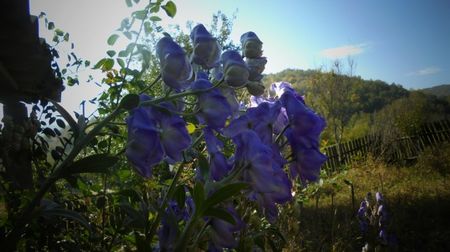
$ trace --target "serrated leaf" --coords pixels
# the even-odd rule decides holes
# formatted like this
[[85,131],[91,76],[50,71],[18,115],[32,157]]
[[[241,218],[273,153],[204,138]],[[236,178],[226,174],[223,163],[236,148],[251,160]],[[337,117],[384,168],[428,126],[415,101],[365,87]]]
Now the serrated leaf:
[[162,19],[160,17],[156,16],[152,16],[151,15],[150,20],[154,22],[161,21]]
[[163,6],[162,7],[165,11],[168,16],[172,18],[174,17],[177,11],[177,9],[175,3],[171,1],[169,1]]
[[113,50],[108,50],[107,53],[109,57],[112,57],[117,53]]
[[112,34],[107,40],[108,45],[112,46],[113,45],[114,45],[117,40],[119,37],[120,36],[116,34]]
[[109,168],[117,163],[119,159],[117,157],[106,154],[95,154],[76,161],[70,165],[71,166],[67,169],[69,174],[80,173],[109,173]]
[[229,184],[222,187],[217,190],[206,200],[205,205],[205,209],[212,207],[221,202],[223,202],[227,200],[237,194],[242,190],[248,187],[248,183],[235,183],[233,184]]
[[223,209],[217,208],[210,208],[206,210],[203,215],[206,216],[217,218],[227,222],[233,225],[237,224],[234,218],[230,213]]

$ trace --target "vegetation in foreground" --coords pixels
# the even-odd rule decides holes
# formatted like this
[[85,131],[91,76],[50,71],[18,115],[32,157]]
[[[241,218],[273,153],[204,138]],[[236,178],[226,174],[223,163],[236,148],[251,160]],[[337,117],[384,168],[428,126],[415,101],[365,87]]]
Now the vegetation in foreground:
[[[355,161],[348,169],[325,179],[320,183],[309,187],[297,195],[296,200],[282,213],[282,220],[279,224],[287,243],[285,251],[360,251],[365,243],[361,235],[359,224],[356,216],[360,203],[369,191],[373,195],[378,191],[383,193],[390,216],[388,233],[395,236],[397,243],[390,247],[381,247],[382,251],[450,251],[450,215],[450,186],[449,182],[450,168],[450,144],[425,151],[419,158],[416,164],[410,167],[404,167],[388,166],[371,157],[363,161]],[[354,186],[354,202],[353,204],[350,183]]]

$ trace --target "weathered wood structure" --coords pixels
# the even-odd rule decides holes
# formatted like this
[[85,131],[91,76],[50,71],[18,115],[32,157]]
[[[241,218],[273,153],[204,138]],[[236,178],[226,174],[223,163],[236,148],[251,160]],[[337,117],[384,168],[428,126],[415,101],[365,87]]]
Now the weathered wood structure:
[[397,139],[393,139],[388,143],[383,143],[380,136],[374,135],[370,135],[347,142],[326,147],[323,151],[327,155],[328,159],[322,167],[328,172],[336,171],[341,166],[350,163],[357,156],[365,157],[368,153],[372,153],[375,157],[383,157],[384,160],[388,162],[401,162],[416,159],[421,152],[427,147],[432,146],[436,146],[445,142],[450,142],[450,120],[442,120],[423,125],[419,131],[414,135],[404,137]]
[[[11,118],[14,124],[19,126],[24,124],[28,120],[28,116],[26,106],[21,102],[36,102],[42,99],[49,99],[60,101],[61,93],[64,89],[61,80],[55,76],[55,73],[51,66],[52,62],[52,56],[48,46],[43,39],[39,38],[38,31],[38,17],[29,15],[29,0],[1,0],[0,6],[0,101],[3,105],[4,112],[4,116]],[[15,150],[11,148],[6,151],[4,147],[2,153],[2,165],[8,178],[22,188],[31,187],[32,178],[31,167],[31,159],[29,150],[17,148]],[[8,145],[17,144],[8,139],[9,143],[2,143]]]

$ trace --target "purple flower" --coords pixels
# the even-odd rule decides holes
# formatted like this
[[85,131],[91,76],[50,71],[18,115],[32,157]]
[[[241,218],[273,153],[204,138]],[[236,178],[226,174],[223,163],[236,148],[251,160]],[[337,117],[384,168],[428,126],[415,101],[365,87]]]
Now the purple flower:
[[218,65],[221,49],[218,43],[216,38],[211,35],[202,24],[198,24],[200,25],[195,26],[192,31],[190,35],[193,45],[193,50],[192,61],[197,64],[207,69],[210,69]]
[[251,188],[251,192],[249,198],[257,201],[264,210],[269,220],[273,220],[277,213],[275,203],[282,204],[290,200],[292,196],[291,191],[292,186],[290,181],[282,168],[285,162],[280,155],[277,148],[272,148],[264,144],[253,130],[244,130],[232,138],[236,145],[236,149],[235,162],[238,167],[244,167],[242,174],[242,180],[250,184]]
[[[231,107],[228,103],[227,98],[223,95],[221,93],[219,89],[213,89],[206,92],[202,92],[197,95],[198,99],[198,105],[200,110],[196,115],[200,123],[205,123],[209,127],[213,129],[218,129],[223,128],[227,119],[232,113]],[[207,79],[203,79],[202,75],[200,74],[198,79],[192,84],[192,90],[201,90],[213,87],[212,85]]]
[[161,71],[162,78],[165,84],[172,88],[176,90],[182,90],[188,87],[189,83],[188,81],[192,76],[192,68],[188,59],[184,51],[177,43],[173,41],[171,37],[166,36],[159,40],[156,46],[156,54],[159,59],[160,63]]
[[229,206],[225,209],[234,217],[236,224],[232,224],[220,219],[216,218],[212,218],[210,222],[212,232],[211,233],[211,240],[210,249],[213,251],[220,251],[224,248],[233,248],[237,246],[237,242],[234,236],[234,233],[240,230],[245,225],[238,215],[234,207]]
[[221,151],[222,146],[223,148],[223,143],[214,135],[213,131],[209,128],[205,128],[204,131],[205,140],[207,148],[210,158],[210,175],[213,180],[217,181],[221,180],[224,176],[228,174],[228,173],[231,168],[226,158]]
[[180,207],[177,202],[172,200],[168,202],[166,210],[162,216],[161,223],[162,224],[158,231],[160,251],[173,251],[179,234],[178,223],[183,220],[184,221],[188,221],[193,211],[189,211],[189,200],[192,201],[192,197],[187,197],[184,205]]
[[246,60],[245,61],[249,70],[249,80],[252,81],[260,81],[263,77],[262,72],[264,71],[267,60],[265,57],[260,57],[258,58],[246,58]]
[[316,114],[306,106],[302,100],[298,98],[294,92],[288,90],[283,93],[280,99],[286,111],[290,126],[285,132],[285,134],[291,146],[295,160],[295,162],[291,164],[291,173],[295,176],[299,175],[302,181],[315,181],[319,178],[321,165],[326,161],[326,156],[319,152],[319,137],[325,126],[325,120]]
[[261,57],[262,53],[262,43],[255,33],[250,31],[241,35],[240,40],[243,52],[243,55],[248,58],[256,58]]
[[233,50],[225,51],[221,56],[221,62],[222,60],[224,74],[223,75],[225,82],[229,85],[233,87],[240,87],[246,84],[248,80],[249,76],[249,71],[246,65],[241,56],[238,52]]
[[[128,142],[126,150],[126,155],[128,159],[132,164],[136,171],[142,176],[147,178],[151,177],[152,167],[162,161],[165,156],[174,161],[179,161],[182,159],[181,152],[190,145],[191,140],[186,128],[185,123],[181,117],[163,109],[159,109],[150,107],[139,107],[132,110],[129,116],[126,120],[128,127]],[[161,106],[167,109],[173,109],[172,105],[163,103]],[[141,95],[141,102],[150,99],[149,96]]]

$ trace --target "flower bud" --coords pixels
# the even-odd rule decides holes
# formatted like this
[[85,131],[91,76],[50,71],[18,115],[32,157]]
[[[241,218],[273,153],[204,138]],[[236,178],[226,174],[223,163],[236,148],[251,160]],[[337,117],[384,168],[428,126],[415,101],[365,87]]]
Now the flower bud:
[[254,32],[248,32],[244,34],[240,37],[240,41],[242,46],[243,55],[248,58],[256,58],[261,57],[262,53],[262,45],[263,43],[261,41]]
[[259,96],[263,94],[265,89],[265,88],[260,82],[254,81],[249,81],[246,86],[249,93],[254,96]]
[[192,68],[188,59],[184,51],[178,44],[173,41],[171,37],[164,37],[159,40],[156,46],[156,54],[159,59],[160,63],[161,73],[162,78],[165,84],[177,90],[185,89],[189,85],[188,81],[192,76]]
[[254,81],[259,81],[263,78],[262,73],[264,71],[267,60],[265,57],[262,57],[258,58],[246,58],[246,63],[249,70],[249,80]]
[[214,67],[219,63],[219,59],[221,51],[220,45],[218,44],[217,39],[212,36],[201,23],[200,25],[195,26],[192,31],[190,35],[191,40],[193,44],[193,48],[192,61],[197,64],[207,69],[210,69]]
[[235,87],[240,87],[246,84],[248,80],[249,76],[249,71],[240,54],[235,51],[231,50],[223,53],[221,57],[222,62],[224,67],[224,79],[226,83],[230,86]]

